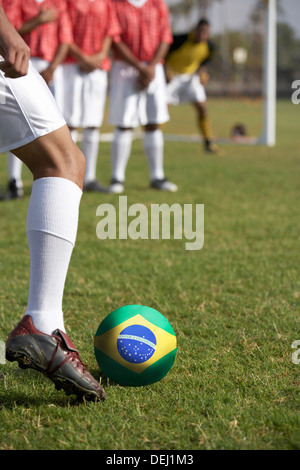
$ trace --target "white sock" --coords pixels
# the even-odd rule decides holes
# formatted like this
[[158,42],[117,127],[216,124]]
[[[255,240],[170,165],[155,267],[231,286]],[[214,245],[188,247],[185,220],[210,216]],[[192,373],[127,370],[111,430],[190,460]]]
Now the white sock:
[[125,181],[125,176],[127,164],[131,153],[133,132],[130,130],[122,131],[118,129],[115,129],[114,134],[114,138],[112,144],[112,178],[118,181],[123,182]]
[[13,154],[10,152],[7,153],[8,172],[9,176],[9,180],[14,179],[16,180],[16,184],[17,188],[21,188],[23,187],[22,178],[21,173],[22,175],[22,161]]
[[70,133],[73,141],[74,141],[75,144],[77,144],[78,138],[78,130],[76,129],[70,129]]
[[54,330],[58,328],[65,332],[63,316],[62,303],[65,281],[72,252],[75,243],[77,232],[79,207],[82,191],[75,183],[63,178],[47,177],[34,181],[27,215],[27,234],[30,253],[30,279],[28,303],[25,315],[31,315],[35,328],[46,334],[52,334]]
[[145,132],[144,137],[144,148],[148,161],[151,181],[158,179],[162,179],[165,177],[164,172],[163,164],[164,156],[164,140],[162,131],[160,129],[154,130],[156,131]]
[[86,184],[92,181],[96,180],[96,173],[97,163],[99,144],[99,129],[84,129],[82,136],[82,143],[81,147],[82,151],[85,156],[86,160],[86,167],[84,183]]

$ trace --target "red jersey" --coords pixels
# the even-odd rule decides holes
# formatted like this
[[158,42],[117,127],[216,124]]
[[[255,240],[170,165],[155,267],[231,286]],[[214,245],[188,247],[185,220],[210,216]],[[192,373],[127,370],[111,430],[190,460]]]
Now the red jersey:
[[[103,41],[105,37],[109,36],[113,38],[121,33],[118,21],[111,6],[111,0],[67,0],[69,16],[71,20],[74,42],[86,55],[92,55],[101,51],[103,45]],[[108,57],[102,62],[101,69],[105,70],[109,70],[110,66],[110,59]],[[66,62],[76,62],[76,59],[69,57]]]
[[[169,11],[167,6],[163,0],[147,0],[139,6],[135,6],[127,0],[112,0],[112,4],[119,22],[121,32],[119,36],[115,38],[115,42],[124,42],[135,56],[141,61],[150,62],[152,59],[158,47],[162,42],[171,44],[173,40],[169,18]],[[118,54],[114,58],[119,59]]]
[[51,62],[54,57],[58,47],[62,43],[72,43],[73,41],[71,26],[67,10],[66,0],[46,0],[42,1],[34,0],[2,0],[2,6],[8,18],[14,27],[18,30],[26,22],[36,17],[39,13],[41,6],[48,8],[54,8],[59,11],[58,19],[53,22],[42,24],[23,37],[24,40],[30,48],[32,57],[38,57]]

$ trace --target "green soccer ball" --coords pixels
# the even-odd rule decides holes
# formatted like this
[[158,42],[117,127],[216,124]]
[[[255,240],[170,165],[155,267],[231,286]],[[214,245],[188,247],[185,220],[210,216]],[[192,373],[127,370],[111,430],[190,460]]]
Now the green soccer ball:
[[169,371],[174,363],[177,351],[177,342],[175,334],[169,322],[161,313],[150,307],[138,305],[127,305],[112,312],[101,322],[95,336],[94,343],[95,356],[100,369],[111,380],[121,385],[130,386],[142,386],[152,384],[162,379]]

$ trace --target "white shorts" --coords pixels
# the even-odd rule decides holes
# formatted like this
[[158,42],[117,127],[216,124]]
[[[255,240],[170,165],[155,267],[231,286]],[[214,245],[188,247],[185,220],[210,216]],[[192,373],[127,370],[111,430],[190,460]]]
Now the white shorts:
[[[62,84],[63,79],[62,74],[62,67],[60,64],[56,69],[53,75],[53,81],[49,83],[50,90],[54,96],[57,103],[61,111],[62,109],[62,105],[64,98],[64,92]],[[32,64],[36,70],[40,73],[47,69],[50,63],[42,58],[35,57],[31,57]]]
[[[89,73],[81,72],[78,65],[73,64],[63,64],[62,69],[62,79],[55,79],[55,89],[54,93],[60,108],[65,118],[68,125],[75,128],[81,127],[85,128],[90,127],[101,127],[104,115],[108,83],[107,72],[99,69]],[[61,99],[62,91],[57,82],[62,81],[62,86],[64,91],[63,104]]]
[[0,70],[0,152],[4,152],[10,150],[20,147],[65,125],[65,121],[55,101],[44,80],[30,63],[28,74],[24,77],[13,79],[5,78],[3,72]]
[[31,62],[35,69],[40,73],[49,67],[49,62],[41,58],[35,57],[31,57]]
[[116,61],[113,65],[111,72],[110,95],[109,123],[115,126],[122,127],[136,127],[140,125],[153,124],[161,124],[167,122],[169,118],[168,108],[166,98],[166,84],[164,70],[162,64],[156,64],[155,77],[146,90],[139,89],[138,79],[139,73],[133,66],[121,61]]
[[175,105],[186,102],[190,103],[197,102],[206,102],[206,95],[204,87],[201,83],[199,75],[197,74],[192,75],[188,74],[180,74],[175,76],[167,86],[167,96],[168,104]]

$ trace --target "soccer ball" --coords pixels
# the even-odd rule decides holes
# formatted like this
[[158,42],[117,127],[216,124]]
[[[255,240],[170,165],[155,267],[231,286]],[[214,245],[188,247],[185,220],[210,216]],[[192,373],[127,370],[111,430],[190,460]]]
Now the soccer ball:
[[177,351],[177,341],[174,331],[167,319],[158,311],[150,307],[138,305],[128,305],[120,308],[109,314],[100,324],[94,339],[94,349],[97,362],[102,372],[113,381],[121,385],[132,386],[140,386],[152,384],[162,379],[169,371],[173,365]]

